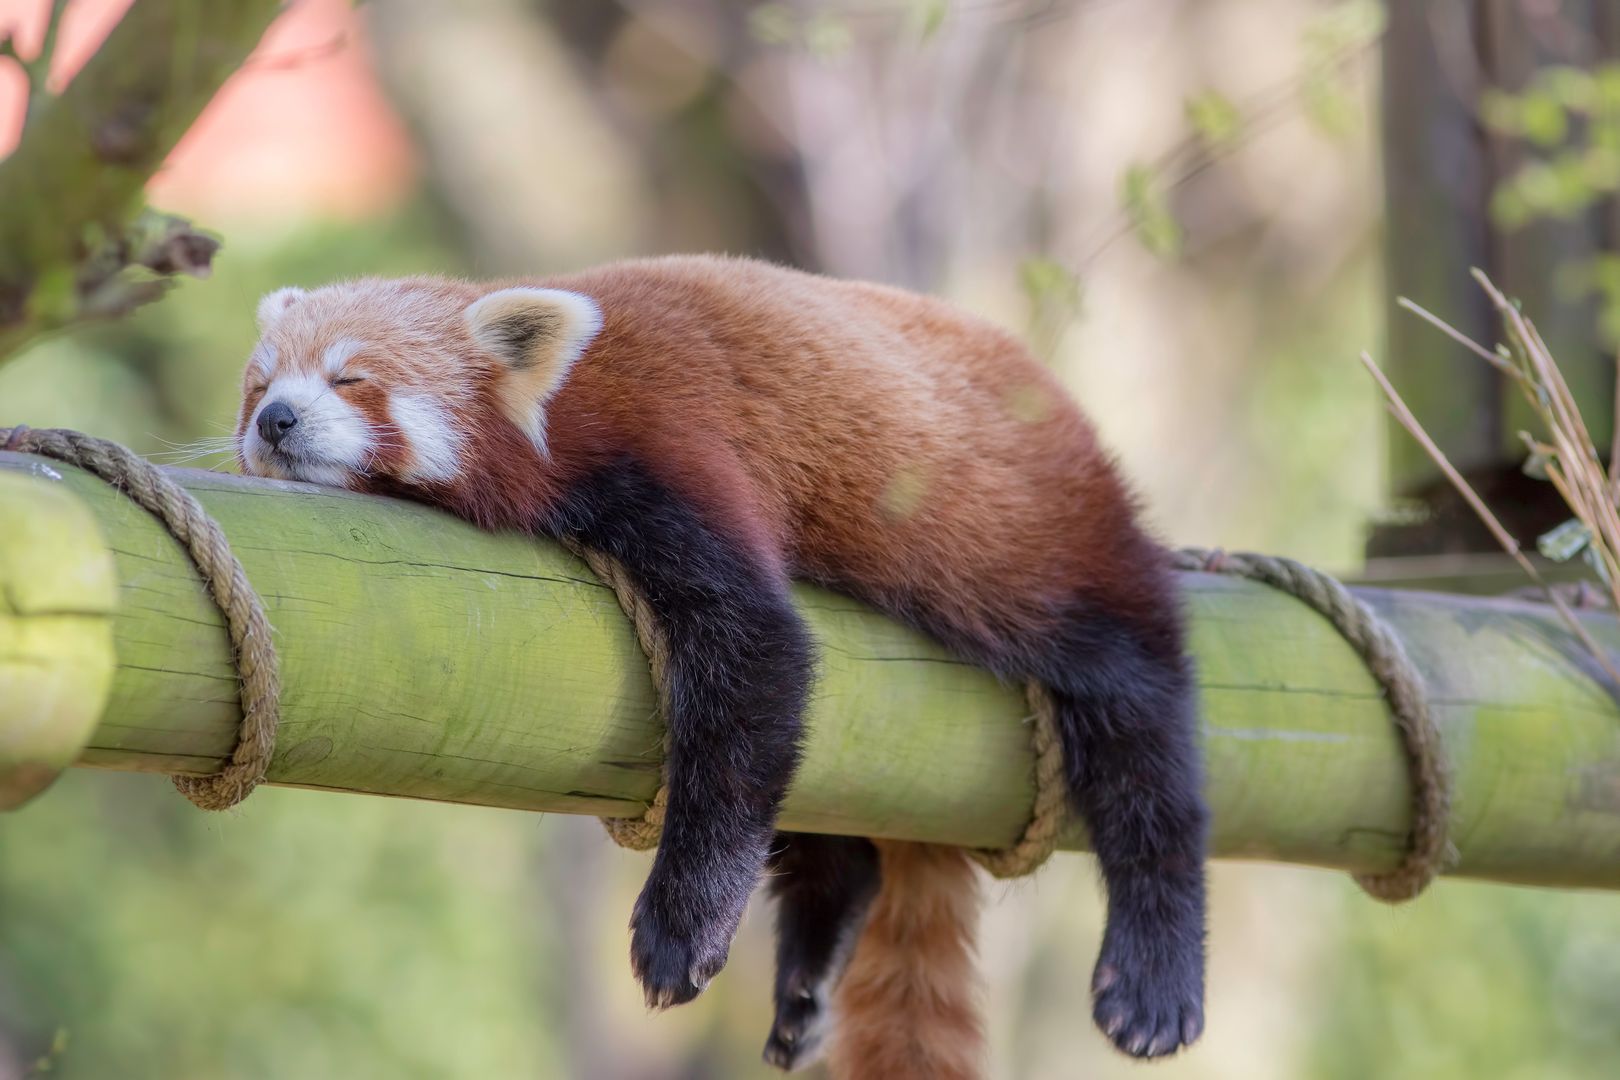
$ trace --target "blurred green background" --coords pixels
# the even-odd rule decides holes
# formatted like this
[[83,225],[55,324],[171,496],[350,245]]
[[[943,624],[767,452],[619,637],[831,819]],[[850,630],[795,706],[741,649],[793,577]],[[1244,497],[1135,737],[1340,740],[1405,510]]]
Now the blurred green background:
[[[73,427],[120,440],[163,461],[191,461],[193,442],[230,433],[257,297],[273,288],[366,273],[548,271],[635,253],[724,249],[935,291],[1027,333],[1104,429],[1167,540],[1282,552],[1334,570],[1353,569],[1382,496],[1382,419],[1355,355],[1383,338],[1375,3],[1316,0],[987,0],[805,4],[468,2],[302,0],[284,17],[152,184],[152,202],[218,229],[226,240],[213,274],[123,322],[50,338],[0,369],[0,422]],[[649,1016],[627,971],[625,921],[648,861],[610,846],[595,821],[268,788],[227,814],[197,813],[160,778],[75,771],[23,811],[0,818],[0,1078],[520,1077],[690,1078],[772,1076],[757,1059],[769,1022],[769,912],[752,909],[725,975],[693,1006]],[[1090,1024],[1088,986],[1102,899],[1089,858],[1069,856],[1024,883],[994,886],[982,942],[996,1077],[1592,1077],[1620,1075],[1620,904],[1614,897],[1445,882],[1405,908],[1379,906],[1335,874],[1237,863],[1214,868],[1208,1034],[1192,1053],[1148,1068],[1117,1057]],[[86,50],[122,3],[72,3],[63,41]],[[0,0],[0,22],[37,27],[43,2]],[[23,107],[11,72],[0,72],[0,109]]]

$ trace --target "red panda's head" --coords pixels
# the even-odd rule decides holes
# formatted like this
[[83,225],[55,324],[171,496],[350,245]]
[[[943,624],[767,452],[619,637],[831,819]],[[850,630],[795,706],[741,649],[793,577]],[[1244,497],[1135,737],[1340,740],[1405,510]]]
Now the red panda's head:
[[510,423],[546,455],[545,407],[601,326],[600,309],[583,294],[521,286],[490,291],[467,283],[419,278],[346,282],[310,291],[286,287],[263,298],[257,311],[261,337],[246,366],[236,439],[240,465],[250,474],[357,488],[378,484],[428,485],[454,483],[464,471],[463,455],[471,435],[486,425]]

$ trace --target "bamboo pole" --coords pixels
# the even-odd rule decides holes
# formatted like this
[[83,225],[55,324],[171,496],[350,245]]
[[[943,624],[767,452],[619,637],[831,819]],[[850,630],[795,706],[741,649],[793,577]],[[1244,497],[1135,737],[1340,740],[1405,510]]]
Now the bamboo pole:
[[[660,739],[646,664],[611,593],[555,544],[484,533],[419,506],[314,487],[171,469],[222,524],[265,602],[277,634],[285,691],[272,783],[550,811],[611,815],[636,814],[655,789]],[[1589,657],[1552,612],[1537,604],[1358,589],[1393,625],[1426,678],[1456,778],[1452,831],[1462,875],[1539,884],[1620,888],[1620,710]],[[1216,854],[1369,871],[1389,867],[1401,849],[1407,821],[1406,766],[1375,682],[1330,625],[1295,600],[1257,584],[1192,573],[1184,578],[1202,694],[1202,726]],[[978,845],[1003,845],[1019,833],[1032,795],[1023,696],[851,600],[805,586],[796,597],[822,648],[805,762],[784,811],[788,828]],[[97,523],[116,568],[118,610],[85,609],[85,627],[109,626],[116,656],[105,708],[78,756],[80,766],[143,771],[212,771],[230,750],[238,717],[234,676],[218,615],[178,546],[154,520],[100,481],[53,462],[50,480],[37,459],[0,452],[0,475],[25,474],[28,491],[0,504],[0,518],[26,517],[30,528],[0,530],[0,596],[15,597],[41,566],[62,565]],[[38,658],[17,649],[41,615],[11,601],[0,607],[0,688]],[[0,695],[0,776],[15,733],[39,720],[27,697]],[[1612,649],[1620,644],[1613,618],[1589,616],[1591,633]],[[49,663],[95,669],[70,642]],[[1064,846],[1084,846],[1083,831],[1072,829]]]

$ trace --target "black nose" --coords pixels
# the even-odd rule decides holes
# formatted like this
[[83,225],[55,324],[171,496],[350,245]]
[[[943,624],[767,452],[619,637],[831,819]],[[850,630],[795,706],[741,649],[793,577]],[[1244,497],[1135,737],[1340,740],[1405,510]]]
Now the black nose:
[[257,425],[260,436],[273,447],[278,446],[299,422],[293,409],[284,402],[276,401],[265,406],[258,415]]

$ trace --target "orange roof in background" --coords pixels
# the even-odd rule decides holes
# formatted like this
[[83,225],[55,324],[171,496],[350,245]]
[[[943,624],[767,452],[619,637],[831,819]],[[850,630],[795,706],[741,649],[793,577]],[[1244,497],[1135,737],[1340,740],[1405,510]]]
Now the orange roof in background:
[[[272,26],[256,52],[219,93],[147,188],[158,207],[197,217],[204,224],[247,218],[283,219],[312,216],[364,217],[389,212],[409,193],[415,174],[413,150],[404,126],[380,90],[361,17],[346,0],[299,0]],[[80,68],[129,5],[130,0],[73,0],[64,18],[52,80],[58,87]],[[25,99],[25,81],[15,65],[0,61],[0,154],[8,153],[18,139]],[[38,50],[49,0],[0,0],[0,27],[12,27],[24,56]]]

